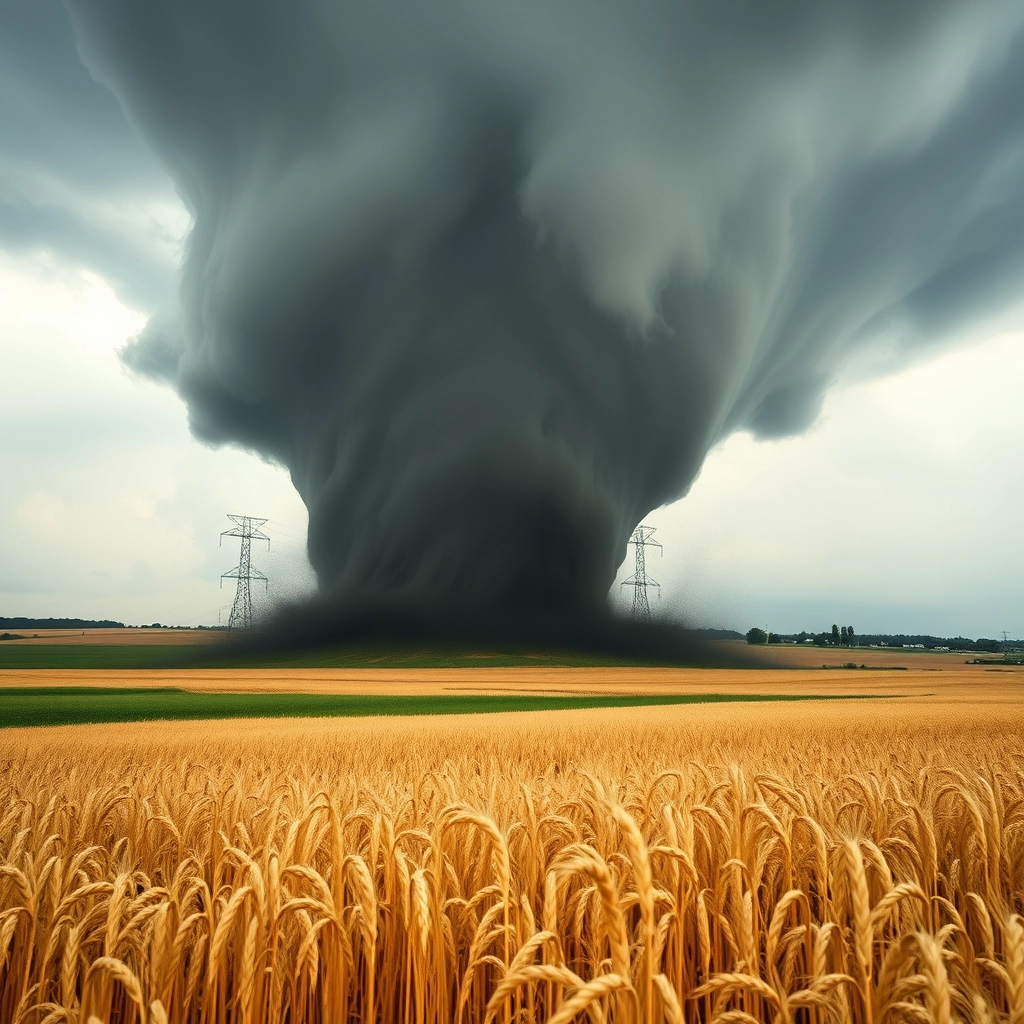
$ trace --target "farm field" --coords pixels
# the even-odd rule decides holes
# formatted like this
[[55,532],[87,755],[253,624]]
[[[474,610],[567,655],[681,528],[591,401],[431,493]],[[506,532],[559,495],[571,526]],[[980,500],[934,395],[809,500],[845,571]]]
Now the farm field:
[[[0,642],[0,669],[72,669],[76,668],[127,669],[183,667],[236,668],[372,668],[376,669],[484,667],[629,667],[653,663],[594,651],[490,649],[471,646],[406,644],[385,641],[337,644],[320,647],[258,651],[241,647],[223,632],[201,631],[161,631],[123,630],[119,639],[116,631],[94,630],[95,636],[56,631],[51,635],[25,636]],[[724,660],[744,667],[750,661],[745,648],[723,648],[716,652],[714,645],[704,645],[707,660]]]
[[[1014,700],[1024,679],[1024,669],[946,663],[937,669],[694,669],[610,666],[588,669],[535,665],[403,669],[365,668],[173,668],[87,669],[0,668],[0,727],[162,719],[185,720],[208,718],[438,714],[541,710],[752,699],[885,698],[961,701]],[[84,652],[106,650],[102,645],[79,649]],[[138,647],[136,651],[158,651],[162,647]]]
[[910,669],[930,669],[945,670],[964,666],[966,662],[979,657],[995,658],[999,656],[957,652],[940,652],[921,649],[896,647],[878,648],[822,648],[811,645],[771,645],[751,647],[743,641],[724,641],[718,645],[724,650],[744,651],[755,657],[764,666],[781,666],[819,668],[824,664],[840,666],[850,662],[869,667],[901,666]]
[[357,669],[538,667],[632,667],[636,664],[626,659],[572,652],[531,653],[478,651],[456,648],[448,650],[386,647],[347,647],[261,653],[242,652],[225,646],[210,645],[115,644],[47,644],[16,641],[0,644],[0,669],[69,669],[86,668],[109,669],[192,668],[290,668]]
[[20,638],[3,641],[3,645],[88,645],[173,646],[223,643],[226,634],[223,630],[150,627],[133,627],[129,628],[95,628],[82,630],[68,629],[46,629],[24,628],[9,631]]
[[32,686],[0,688],[0,728],[96,723],[255,718],[403,716],[542,711],[591,708],[733,702],[859,699],[854,697],[831,697],[806,694],[625,693],[587,694],[457,693],[405,694],[387,693],[343,694],[278,691],[239,691],[191,690],[172,687]]
[[[25,630],[18,639],[0,641],[0,668],[142,668],[163,667],[221,659],[226,652],[203,648],[223,646],[232,638],[225,630],[142,628],[74,630]],[[635,663],[628,659],[574,652],[494,652],[460,649],[424,649],[366,645],[297,652],[284,651],[255,658],[238,657],[239,667],[315,668],[550,667],[632,667]],[[898,648],[822,648],[800,645],[773,645],[753,648],[744,641],[718,641],[708,645],[721,653],[724,662],[740,661],[765,668],[802,668],[843,667],[850,663],[870,669],[898,668],[942,671],[962,668],[972,655]]]
[[840,695],[932,695],[945,699],[973,700],[990,696],[1012,698],[1024,685],[1024,666],[991,667],[959,663],[928,669],[832,669],[806,668],[702,669],[632,666],[581,668],[550,666],[524,666],[425,668],[143,668],[139,669],[41,668],[0,668],[0,694],[4,688],[71,686],[177,688],[192,691],[239,692],[284,692],[338,694],[508,694],[597,695],[623,693],[778,693]]
[[952,674],[898,699],[664,706],[448,717],[157,722],[4,731],[0,800],[0,1019],[151,1022],[354,1021],[754,1021],[1019,1021],[1024,1012],[1024,735],[1019,675]]

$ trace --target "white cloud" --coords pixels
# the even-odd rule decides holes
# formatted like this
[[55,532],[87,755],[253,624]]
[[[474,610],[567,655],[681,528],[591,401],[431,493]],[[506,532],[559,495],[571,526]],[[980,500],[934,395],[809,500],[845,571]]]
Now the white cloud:
[[[859,631],[925,631],[939,634],[996,635],[1003,629],[1024,636],[1024,547],[1018,542],[1024,492],[1024,334],[1006,334],[960,348],[886,379],[837,388],[829,394],[821,422],[803,437],[777,442],[757,442],[747,435],[735,435],[711,453],[689,497],[648,516],[666,550],[663,560],[654,555],[648,568],[662,584],[662,599],[651,601],[656,613],[740,629],[766,622],[778,631],[820,630],[836,621],[853,623]],[[632,548],[619,577],[632,572]],[[627,587],[612,600],[626,604]]]
[[116,618],[131,622],[216,623],[219,613],[226,620],[234,590],[218,578],[237,561],[237,548],[218,548],[218,533],[229,526],[226,511],[268,515],[274,543],[270,554],[254,550],[254,561],[273,579],[273,597],[291,597],[312,585],[302,540],[306,514],[284,471],[243,452],[203,448],[188,436],[183,405],[169,390],[132,380],[117,360],[116,350],[141,327],[145,317],[123,305],[103,280],[42,254],[19,260],[0,252],[0,359],[4,368],[0,384],[0,614]]

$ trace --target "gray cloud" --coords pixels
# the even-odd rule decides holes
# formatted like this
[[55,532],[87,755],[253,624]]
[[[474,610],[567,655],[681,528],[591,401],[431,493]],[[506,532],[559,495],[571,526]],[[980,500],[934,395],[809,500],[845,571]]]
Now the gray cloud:
[[130,305],[150,310],[173,299],[176,273],[174,243],[161,225],[149,223],[137,213],[152,202],[177,203],[167,174],[129,126],[114,94],[91,78],[79,59],[69,14],[60,0],[6,0],[0,7],[0,247],[15,254],[48,249],[67,261],[88,268],[104,277]]
[[153,315],[142,331],[120,350],[121,359],[124,365],[136,374],[163,383],[171,383],[175,381],[184,351],[184,345],[177,319],[164,313]]
[[199,437],[244,444],[286,464],[310,512],[309,554],[324,589],[359,594],[454,595],[483,604],[600,603],[634,524],[651,509],[686,492],[711,445],[737,428],[772,437],[803,430],[817,415],[824,390],[851,357],[882,343],[900,359],[1016,302],[1024,255],[1024,33],[1024,8],[997,2],[795,2],[783,5],[634,2],[384,2],[371,5],[190,0],[155,6],[120,0],[72,0],[82,53],[168,168],[195,219],[183,273],[180,334],[159,323],[129,350],[132,366],[175,378]]

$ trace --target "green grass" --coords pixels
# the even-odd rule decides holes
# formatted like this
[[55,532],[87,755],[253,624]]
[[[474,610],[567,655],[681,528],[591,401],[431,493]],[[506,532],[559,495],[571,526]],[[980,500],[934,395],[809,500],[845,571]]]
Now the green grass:
[[144,669],[189,667],[232,668],[422,668],[551,666],[574,667],[634,666],[646,663],[611,656],[576,654],[572,652],[491,652],[460,649],[418,649],[392,645],[385,647],[346,647],[312,650],[275,652],[262,656],[238,656],[218,646],[180,645],[0,644],[0,669]]
[[321,695],[297,693],[234,693],[196,692],[173,688],[68,687],[24,687],[0,689],[0,728],[162,720],[191,720],[220,718],[289,717],[355,717],[377,715],[424,715],[519,711],[533,711],[732,702],[789,701],[824,699],[859,699],[800,695],[646,695],[558,696],[520,695]]

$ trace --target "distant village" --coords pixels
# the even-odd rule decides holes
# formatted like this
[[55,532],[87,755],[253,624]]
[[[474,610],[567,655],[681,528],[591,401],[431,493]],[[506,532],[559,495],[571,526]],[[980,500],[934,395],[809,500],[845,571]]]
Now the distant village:
[[963,637],[940,637],[929,635],[883,634],[857,634],[851,626],[839,626],[833,623],[831,630],[815,633],[804,631],[793,634],[775,633],[766,628],[754,627],[747,631],[745,638],[749,644],[803,644],[821,647],[860,648],[914,648],[939,652],[998,653],[1016,652],[1024,650],[1024,640],[1011,639],[1005,636],[1001,639],[985,638],[972,639]]

